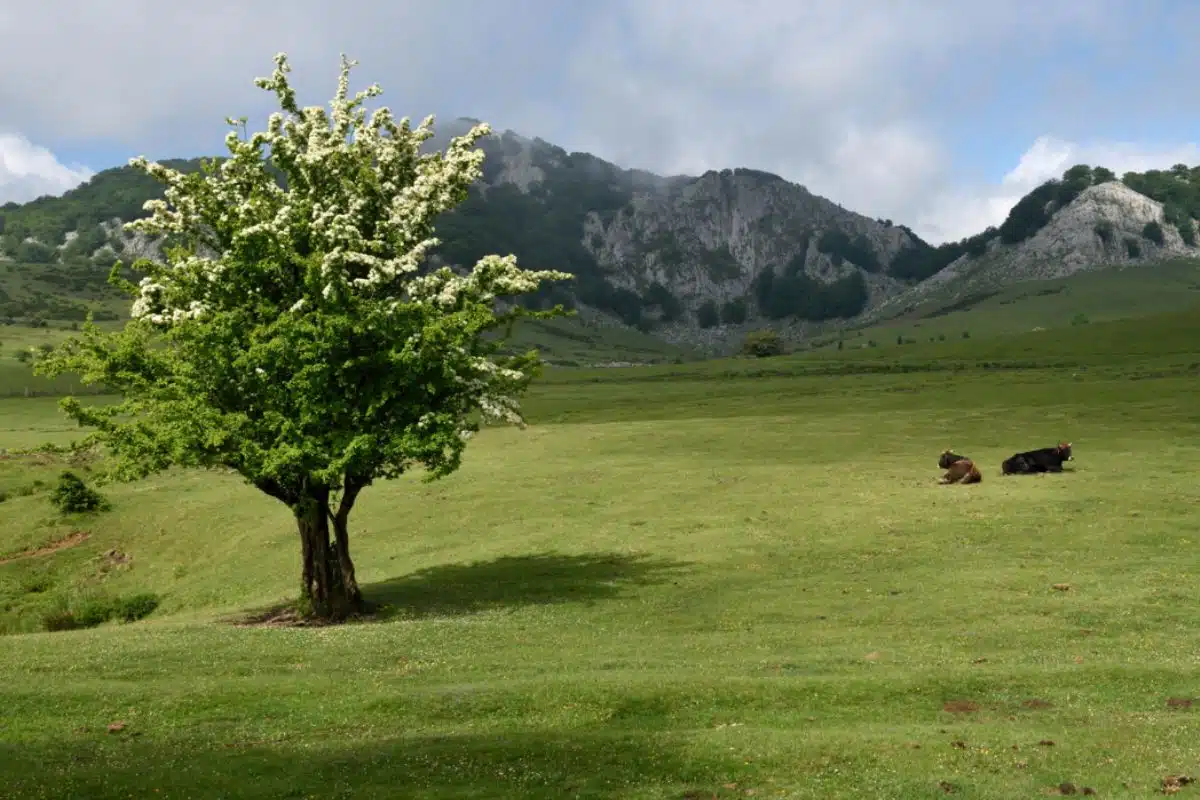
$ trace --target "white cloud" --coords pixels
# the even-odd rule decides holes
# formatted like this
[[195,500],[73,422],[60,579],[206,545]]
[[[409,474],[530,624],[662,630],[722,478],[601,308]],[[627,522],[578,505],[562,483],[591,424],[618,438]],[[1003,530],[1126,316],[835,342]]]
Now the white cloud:
[[[930,0],[843,0],[839,3],[756,0],[734,4],[720,0],[626,0],[603,24],[594,26],[578,47],[567,74],[572,88],[591,102],[577,110],[580,131],[572,145],[622,163],[670,172],[693,172],[730,166],[748,166],[775,172],[860,213],[922,227],[933,236],[929,213],[959,215],[959,203],[942,206],[935,201],[962,187],[947,128],[970,132],[973,116],[995,109],[988,82],[1015,73],[1011,52],[1019,46],[1024,63],[1051,60],[1063,49],[1063,36],[1107,42],[1121,35],[1121,23],[1136,6],[1123,0],[1011,0],[1007,3]],[[1033,94],[1011,116],[1041,108],[1048,98]],[[970,196],[955,199],[973,205],[986,201]]]
[[1017,163],[998,184],[954,189],[928,199],[926,210],[912,227],[920,235],[933,243],[958,240],[982,231],[989,226],[1001,224],[1011,209],[1020,199],[1046,180],[1060,177],[1065,170],[1077,164],[1107,167],[1119,177],[1128,171],[1141,172],[1152,169],[1166,169],[1178,163],[1200,164],[1200,143],[1149,145],[1126,142],[1071,142],[1051,136],[1041,136],[1022,154]]
[[[0,129],[17,130],[52,149],[91,147],[159,158],[219,151],[226,116],[246,114],[260,124],[272,101],[250,81],[269,72],[275,51],[288,51],[303,102],[322,102],[330,96],[340,50],[361,61],[357,85],[378,81],[387,91],[383,99],[399,115],[466,115],[631,166],[672,174],[742,166],[772,171],[859,212],[911,225],[933,242],[968,235],[1002,218],[1043,164],[1062,157],[1062,144],[1050,139],[1010,178],[990,186],[979,182],[983,156],[994,168],[998,150],[1019,148],[1042,131],[1060,131],[1068,140],[1103,135],[1105,124],[1134,118],[1147,129],[1182,114],[1200,64],[1200,50],[1175,42],[1196,28],[1200,5],[1155,0],[756,0],[596,0],[590,4],[549,0],[365,0],[333,6],[325,0],[291,0],[285,15],[269,4],[217,0],[153,3],[149,0],[60,0],[0,6]],[[1163,155],[1170,147],[1076,145],[1068,160],[1112,161],[1113,169]]]
[[69,167],[60,163],[50,150],[32,143],[23,136],[12,134],[0,134],[0,204],[11,202],[24,203],[44,195],[58,195],[89,179],[94,173],[90,169],[78,165]]

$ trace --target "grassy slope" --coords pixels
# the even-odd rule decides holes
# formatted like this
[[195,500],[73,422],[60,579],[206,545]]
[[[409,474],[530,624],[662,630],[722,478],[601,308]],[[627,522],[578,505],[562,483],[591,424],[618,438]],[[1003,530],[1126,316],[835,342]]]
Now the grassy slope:
[[[1067,780],[1108,797],[1146,796],[1165,774],[1196,772],[1200,711],[1166,706],[1171,696],[1194,696],[1199,685],[1191,579],[1197,566],[1196,471],[1200,464],[1194,376],[1171,374],[1132,381],[1145,359],[1186,366],[1200,361],[1200,338],[1185,314],[1150,325],[1123,323],[1068,330],[1046,344],[1045,361],[1076,360],[1096,368],[974,369],[945,373],[806,376],[815,365],[853,373],[869,361],[798,359],[555,374],[528,398],[532,429],[487,431],[474,445],[461,472],[435,485],[405,480],[372,488],[356,512],[356,557],[370,595],[402,609],[391,622],[322,630],[239,629],[213,622],[214,616],[271,602],[295,591],[296,551],[287,511],[226,476],[181,474],[112,490],[115,511],[91,520],[57,520],[39,494],[0,503],[0,552],[10,552],[83,529],[92,535],[82,546],[0,566],[0,596],[8,626],[36,623],[38,610],[94,592],[160,591],[164,605],[146,622],[77,632],[0,637],[1,706],[0,797],[458,797],[747,797],[934,797],[944,780],[962,797],[1032,797]],[[0,401],[0,447],[71,436],[47,399]],[[1003,479],[996,466],[1009,452],[1073,439],[1079,463],[1068,475]],[[979,459],[986,479],[977,487],[937,487],[936,454],[949,445]],[[1029,338],[954,343],[953,357],[991,362],[1029,360]],[[102,570],[112,547],[132,556],[132,569]],[[932,344],[908,363],[937,365]],[[942,710],[954,700],[979,704],[965,714]]]
[[[1152,266],[1104,269],[1058,280],[1018,283],[966,307],[943,314],[947,302],[933,299],[903,317],[846,333],[846,348],[861,349],[874,340],[877,351],[897,347],[897,336],[923,344],[937,339],[956,340],[967,330],[975,340],[1027,331],[1040,327],[1050,330],[1071,326],[1072,319],[1081,313],[1091,322],[1144,317],[1194,306],[1200,299],[1200,261],[1183,259]],[[537,347],[551,364],[570,367],[602,363],[663,363],[694,358],[688,348],[672,345],[651,335],[620,326],[599,326],[576,319],[528,322],[517,328],[514,344],[519,348]],[[66,391],[79,387],[67,378],[50,383],[34,377],[13,358],[16,348],[56,341],[67,335],[60,321],[48,329],[34,330],[18,326],[0,326],[0,396]],[[31,287],[69,301],[124,314],[127,310],[127,301],[108,299],[99,302],[95,296],[65,294],[51,283],[37,282],[30,276],[51,266],[0,264],[0,287],[15,297],[24,295]],[[829,341],[820,351],[836,351],[835,339]],[[895,357],[890,351],[881,357]]]
[[[643,364],[666,363],[695,358],[687,348],[673,345],[637,330],[591,324],[574,317],[554,320],[530,320],[519,323],[511,340],[514,349],[536,348],[550,365],[572,367],[583,365],[639,363]],[[33,375],[30,367],[17,359],[18,351],[59,342],[73,334],[68,323],[56,321],[43,328],[32,328],[22,325],[0,325],[0,397],[41,395],[92,391],[74,378],[67,376],[52,380]],[[122,323],[101,322],[100,327],[109,328]]]
[[[571,366],[616,363],[668,363],[693,357],[686,348],[674,346],[636,330],[587,324],[576,318],[550,320],[532,320],[519,323],[512,339],[512,347],[522,349],[537,348],[547,363],[559,366]],[[18,325],[0,326],[0,397],[44,395],[93,391],[71,376],[62,376],[52,380],[34,375],[29,365],[16,360],[18,351],[59,342],[74,334],[63,323],[55,323],[52,327],[34,328]],[[101,327],[110,327],[121,323],[101,323]]]
[[1193,307],[1200,301],[1200,259],[1179,259],[1156,265],[1103,269],[1049,281],[1031,281],[1014,284],[989,297],[970,298],[961,310],[945,299],[932,298],[901,318],[887,320],[846,335],[847,346],[858,347],[873,339],[880,347],[896,346],[897,335],[922,343],[939,336],[958,339],[964,330],[979,338],[1029,331],[1038,327],[1049,329],[1069,326],[1074,316],[1082,314],[1092,322],[1141,317]]

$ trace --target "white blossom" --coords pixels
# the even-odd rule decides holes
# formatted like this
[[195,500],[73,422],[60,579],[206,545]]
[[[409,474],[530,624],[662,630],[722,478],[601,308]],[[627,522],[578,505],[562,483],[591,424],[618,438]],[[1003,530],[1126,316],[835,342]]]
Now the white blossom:
[[[167,328],[243,305],[250,296],[258,303],[279,302],[279,313],[344,309],[360,315],[387,314],[409,303],[449,312],[466,303],[490,304],[497,298],[535,291],[544,281],[571,278],[566,272],[521,270],[514,256],[486,255],[464,276],[444,267],[427,275],[416,274],[439,240],[431,234],[433,220],[456,205],[461,192],[482,176],[483,152],[475,144],[492,130],[485,122],[451,141],[444,152],[423,155],[420,145],[434,134],[432,115],[411,128],[407,117],[397,122],[385,106],[368,114],[364,104],[383,92],[376,84],[351,96],[348,75],[356,63],[343,56],[336,93],[328,107],[300,107],[287,77],[291,69],[285,53],[278,53],[271,77],[255,79],[256,85],[275,94],[280,109],[267,118],[266,130],[240,136],[246,120],[229,118],[228,158],[206,174],[185,174],[138,156],[129,163],[165,184],[164,196],[144,204],[149,216],[126,224],[126,229],[154,236],[183,236],[188,246],[150,267],[131,309],[131,316]],[[514,391],[524,374],[457,351],[446,373],[479,394],[479,408],[487,419],[521,423]],[[266,167],[268,159],[288,176],[287,189],[280,186]],[[426,342],[414,333],[404,347],[417,352]],[[301,273],[302,279],[282,283],[280,275]]]

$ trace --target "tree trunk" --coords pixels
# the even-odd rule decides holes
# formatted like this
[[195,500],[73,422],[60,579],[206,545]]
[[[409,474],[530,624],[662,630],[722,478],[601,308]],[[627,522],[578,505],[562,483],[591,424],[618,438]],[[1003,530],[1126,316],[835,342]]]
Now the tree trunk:
[[330,541],[330,520],[334,518],[329,507],[330,493],[327,487],[311,488],[294,508],[302,547],[302,574],[301,599],[306,612],[320,619],[339,620],[362,609],[362,597],[354,575],[354,568],[350,556],[344,516],[335,542]]
[[362,596],[356,578],[354,565],[350,555],[347,521],[344,517],[338,515],[333,518],[335,538],[335,552],[340,581],[347,599],[360,609],[362,605]]

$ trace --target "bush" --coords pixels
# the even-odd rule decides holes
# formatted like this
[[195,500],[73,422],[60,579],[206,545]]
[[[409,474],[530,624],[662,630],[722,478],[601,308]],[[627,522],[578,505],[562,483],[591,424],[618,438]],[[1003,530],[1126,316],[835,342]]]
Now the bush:
[[109,620],[113,616],[114,608],[113,601],[102,598],[95,598],[83,602],[78,608],[73,610],[73,616],[78,627],[85,628],[95,627]]
[[748,314],[748,305],[745,297],[740,297],[726,302],[721,308],[721,321],[730,325],[739,325],[746,321]]
[[160,604],[160,597],[153,593],[143,592],[124,597],[113,598],[99,597],[87,598],[74,608],[61,603],[43,615],[43,628],[49,632],[80,629],[95,627],[114,619],[127,623],[135,622],[149,616]]
[[50,632],[73,630],[80,627],[77,623],[73,614],[68,609],[58,609],[47,612],[43,616],[43,627],[45,631]]
[[83,480],[70,471],[64,471],[60,476],[57,484],[50,494],[50,501],[61,513],[80,513],[109,510],[110,505],[103,496],[86,485]]
[[742,345],[742,354],[759,358],[781,355],[784,351],[782,339],[772,330],[760,330],[747,334]]
[[1161,246],[1164,242],[1164,235],[1162,227],[1157,221],[1149,221],[1144,227],[1142,231],[1142,236],[1155,244]]
[[47,592],[53,586],[53,582],[49,575],[45,574],[34,574],[25,577],[21,582],[20,586],[22,591],[28,594],[39,594]]
[[152,593],[145,592],[118,599],[113,605],[113,616],[127,623],[134,622],[144,618],[153,612],[160,605],[160,598]]
[[1185,245],[1193,247],[1197,245],[1197,239],[1194,224],[1191,219],[1185,219],[1177,222],[1176,227]]

